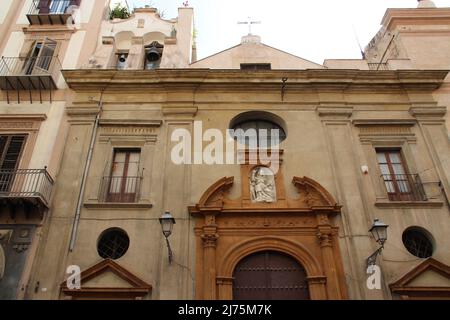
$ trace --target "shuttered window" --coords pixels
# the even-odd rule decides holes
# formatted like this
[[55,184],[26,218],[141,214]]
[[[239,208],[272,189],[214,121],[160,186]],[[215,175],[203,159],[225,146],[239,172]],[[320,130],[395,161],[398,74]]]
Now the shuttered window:
[[14,170],[17,168],[22,152],[24,144],[25,144],[26,136],[24,135],[11,136],[1,135],[0,138],[0,170]]

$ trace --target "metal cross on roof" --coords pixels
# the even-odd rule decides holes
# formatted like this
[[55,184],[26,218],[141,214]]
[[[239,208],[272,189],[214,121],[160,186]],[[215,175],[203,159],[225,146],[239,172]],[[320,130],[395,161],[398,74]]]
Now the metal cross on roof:
[[252,25],[257,24],[261,24],[261,21],[251,21],[251,19],[252,18],[248,17],[248,21],[244,22],[238,22],[238,24],[243,24],[248,25],[249,31],[249,33],[247,34],[251,35],[251,29]]

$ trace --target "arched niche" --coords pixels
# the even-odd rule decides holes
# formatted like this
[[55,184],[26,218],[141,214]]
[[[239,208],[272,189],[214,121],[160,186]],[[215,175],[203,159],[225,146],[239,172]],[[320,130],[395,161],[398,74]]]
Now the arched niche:
[[130,31],[123,31],[118,33],[114,36],[116,48],[118,50],[128,50],[131,48],[132,42],[132,38],[134,37],[134,33]]
[[160,32],[150,32],[143,35],[143,43],[144,47],[147,46],[156,41],[161,44],[164,44],[164,42],[167,37],[164,33]]

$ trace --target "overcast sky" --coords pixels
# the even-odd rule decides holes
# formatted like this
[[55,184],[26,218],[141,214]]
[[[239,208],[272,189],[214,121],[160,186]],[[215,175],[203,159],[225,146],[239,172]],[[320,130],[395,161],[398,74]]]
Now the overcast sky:
[[[240,21],[245,21],[250,17],[255,21],[261,21],[262,25],[253,26],[252,33],[260,35],[263,43],[321,64],[324,59],[361,58],[360,52],[355,32],[363,48],[370,41],[380,28],[380,23],[387,8],[417,8],[417,0],[261,0],[189,0],[189,5],[194,8],[195,18],[195,25],[198,33],[197,44],[199,59],[203,58],[238,44],[242,36],[248,34],[248,27],[236,24]],[[141,7],[150,3],[163,12],[166,19],[177,17],[177,9],[185,0],[127,0],[131,7]],[[450,7],[450,0],[434,0],[435,4],[439,7]]]

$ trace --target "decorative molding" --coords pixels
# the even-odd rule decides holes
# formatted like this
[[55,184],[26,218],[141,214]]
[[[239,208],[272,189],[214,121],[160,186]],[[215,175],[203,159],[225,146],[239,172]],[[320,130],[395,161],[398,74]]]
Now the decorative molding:
[[447,112],[447,108],[445,107],[411,107],[409,111],[411,115],[417,118],[422,117],[427,117],[441,118],[445,116]]
[[164,116],[168,116],[177,115],[192,116],[192,117],[196,116],[196,115],[198,111],[198,107],[186,107],[180,106],[182,107],[176,106],[165,106],[162,108],[162,112]]
[[46,114],[3,114],[1,115],[0,116],[0,121],[8,120],[13,120],[20,121],[24,120],[25,121],[44,121],[48,118]]
[[66,112],[68,116],[77,116],[75,117],[84,116],[95,116],[98,114],[99,110],[97,106],[94,106],[90,107],[70,107],[66,109]]
[[339,117],[350,118],[353,114],[353,107],[325,107],[321,106],[317,108],[317,112],[320,117]]
[[84,202],[84,207],[89,209],[106,210],[113,210],[132,209],[145,210],[153,208],[153,204],[147,202],[129,203],[110,203],[87,201],[88,202]]
[[416,125],[416,120],[388,119],[368,119],[366,120],[354,120],[353,122],[354,126],[359,128],[359,133],[360,141],[364,144],[372,144],[389,141],[398,141],[399,139],[411,143],[416,143],[417,139],[411,128]]
[[209,208],[212,209],[217,209],[221,210],[223,208],[225,195],[227,194],[229,190],[233,185],[234,181],[234,177],[224,177],[212,185],[207,190],[202,196],[198,204],[194,207],[190,207],[189,210],[191,212],[198,211],[196,210],[202,211]]
[[103,126],[128,126],[149,127],[160,127],[164,121],[160,120],[151,120],[131,119],[99,119],[99,124]]
[[379,200],[375,202],[375,206],[381,208],[439,208],[443,206],[445,204],[441,201],[381,201]]
[[216,247],[219,236],[217,233],[213,233],[215,234],[203,234],[200,236],[203,242],[203,245],[205,248],[210,247]]
[[355,119],[351,121],[355,126],[359,127],[360,126],[368,126],[366,127],[375,126],[402,126],[411,127],[415,125],[416,121],[415,120],[403,119]]
[[101,126],[99,132],[100,130],[100,139],[103,140],[107,139],[108,140],[113,139],[126,140],[130,140],[130,137],[139,137],[143,139],[147,140],[151,142],[156,142],[157,136],[153,127],[131,126]]
[[301,197],[309,208],[328,208],[332,211],[340,212],[340,208],[337,203],[333,196],[322,186],[317,182],[307,177],[300,178],[295,176],[291,182],[296,186],[298,190],[301,195]]
[[222,222],[222,226],[221,229],[230,229],[228,228],[238,229],[245,228],[243,229],[254,228],[287,228],[310,227],[315,227],[315,223],[314,219],[305,219],[304,217],[300,217],[294,216],[290,218],[278,217],[278,218],[273,216],[269,217],[265,216],[265,217],[258,216],[249,216],[247,220],[243,221],[239,220],[231,221],[226,220]]
[[100,70],[63,70],[62,73],[69,87],[74,90],[84,90],[88,88],[92,90],[104,88],[107,83],[109,90],[119,89],[124,91],[133,90],[137,88],[168,91],[172,92],[177,91],[195,90],[201,88],[206,90],[223,88],[233,92],[237,91],[241,92],[251,90],[279,91],[280,81],[283,77],[290,77],[289,87],[295,90],[330,90],[334,91],[367,90],[374,92],[380,92],[398,90],[413,90],[430,93],[440,87],[448,73],[448,70],[395,70],[379,72],[375,72],[368,70],[327,69],[291,70],[272,70],[243,73],[239,70],[185,69],[134,70],[120,71],[104,69]]

